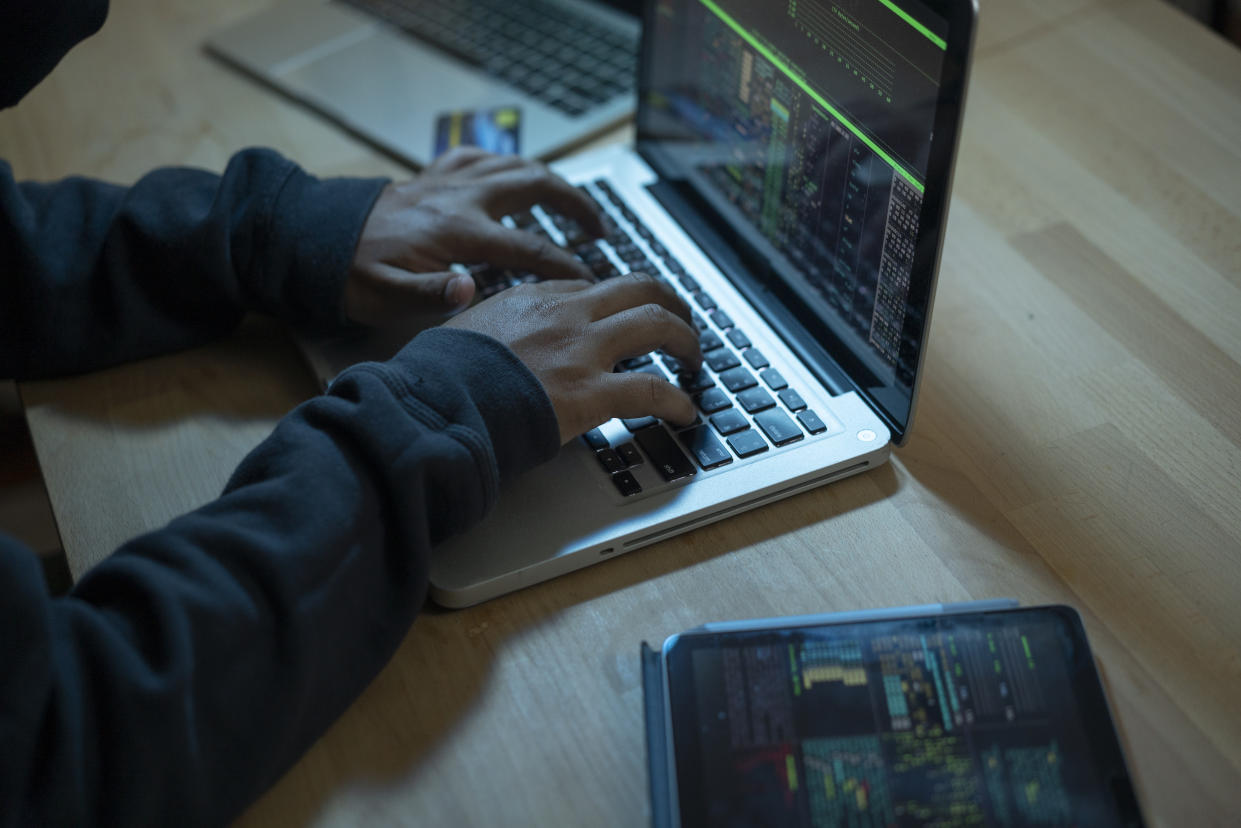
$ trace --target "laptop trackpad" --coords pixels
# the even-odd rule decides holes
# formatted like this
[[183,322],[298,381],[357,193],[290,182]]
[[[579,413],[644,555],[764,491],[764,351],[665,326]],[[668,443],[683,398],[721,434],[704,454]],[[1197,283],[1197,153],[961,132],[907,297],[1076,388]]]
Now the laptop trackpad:
[[376,29],[370,36],[297,65],[280,78],[292,91],[318,104],[347,126],[365,130],[381,142],[425,163],[431,159],[434,148],[434,123],[449,101],[455,111],[507,106],[517,103],[515,93],[502,90],[490,79],[439,55],[410,48],[409,41],[399,35]]

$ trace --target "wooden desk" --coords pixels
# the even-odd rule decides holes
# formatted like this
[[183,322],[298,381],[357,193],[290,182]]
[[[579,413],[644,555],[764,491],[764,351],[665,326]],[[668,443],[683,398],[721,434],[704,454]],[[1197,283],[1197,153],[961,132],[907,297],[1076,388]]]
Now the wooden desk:
[[[705,620],[1001,596],[1074,605],[1082,612],[1099,658],[1149,818],[1154,825],[1226,825],[1241,812],[1241,198],[1241,52],[1157,0],[990,0],[985,7],[916,435],[889,466],[466,611],[426,611],[386,670],[302,761],[242,818],[244,823],[643,825],[648,816],[637,647]],[[279,332],[257,322],[219,345],[67,381],[25,384],[21,390],[67,551],[75,562],[95,561],[128,537],[215,497],[232,467],[314,385]],[[206,33],[263,1],[225,0],[208,4],[120,0],[104,33],[77,50],[20,109],[0,114],[0,146],[23,178],[85,173],[125,181],[156,164],[189,162],[217,168],[243,144],[272,144],[321,174],[401,172],[350,138],[205,58],[197,48]]]

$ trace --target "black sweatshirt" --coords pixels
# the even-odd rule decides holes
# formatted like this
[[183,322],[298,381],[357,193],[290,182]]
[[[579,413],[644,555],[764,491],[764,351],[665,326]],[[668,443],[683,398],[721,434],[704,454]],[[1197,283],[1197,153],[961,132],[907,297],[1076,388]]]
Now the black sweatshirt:
[[[230,820],[274,782],[352,701],[392,655],[426,596],[429,553],[437,542],[477,522],[492,505],[501,482],[554,455],[559,441],[554,411],[538,381],[505,346],[482,335],[442,328],[421,334],[388,363],[361,365],[342,374],[328,393],[299,406],[239,466],[219,499],[155,532],[133,539],[85,575],[65,598],[49,597],[36,554],[0,532],[0,825],[215,824]],[[28,379],[77,372],[194,345],[226,332],[250,309],[321,328],[340,324],[341,290],[358,236],[383,180],[315,179],[271,151],[251,150],[234,157],[221,177],[189,169],[159,170],[126,188],[76,178],[52,184],[16,183],[8,165],[0,162],[0,377]],[[78,40],[99,27],[107,5],[97,0],[53,3],[0,2],[0,106],[12,106]]]

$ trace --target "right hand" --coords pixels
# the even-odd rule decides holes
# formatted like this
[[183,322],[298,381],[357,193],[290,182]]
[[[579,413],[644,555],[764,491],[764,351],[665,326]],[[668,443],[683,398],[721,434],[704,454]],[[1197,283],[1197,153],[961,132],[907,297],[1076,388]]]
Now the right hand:
[[557,416],[562,444],[614,417],[626,418],[652,415],[679,425],[693,422],[696,408],[686,393],[665,380],[646,373],[613,373],[618,362],[657,350],[664,351],[695,371],[701,365],[702,357],[690,309],[664,281],[649,276],[632,274],[595,284],[579,281],[550,281],[516,286],[484,301],[444,324],[487,334],[508,346],[532,371],[548,393]]

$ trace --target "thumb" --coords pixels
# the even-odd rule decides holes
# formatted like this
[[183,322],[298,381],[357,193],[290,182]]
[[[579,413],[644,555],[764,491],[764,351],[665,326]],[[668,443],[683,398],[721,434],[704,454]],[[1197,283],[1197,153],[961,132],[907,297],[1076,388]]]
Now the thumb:
[[365,270],[352,273],[347,282],[345,292],[345,309],[349,318],[361,324],[376,325],[417,317],[439,318],[452,314],[469,306],[475,296],[476,288],[473,278],[468,275],[451,271],[428,273],[414,273],[388,264],[374,264]]

